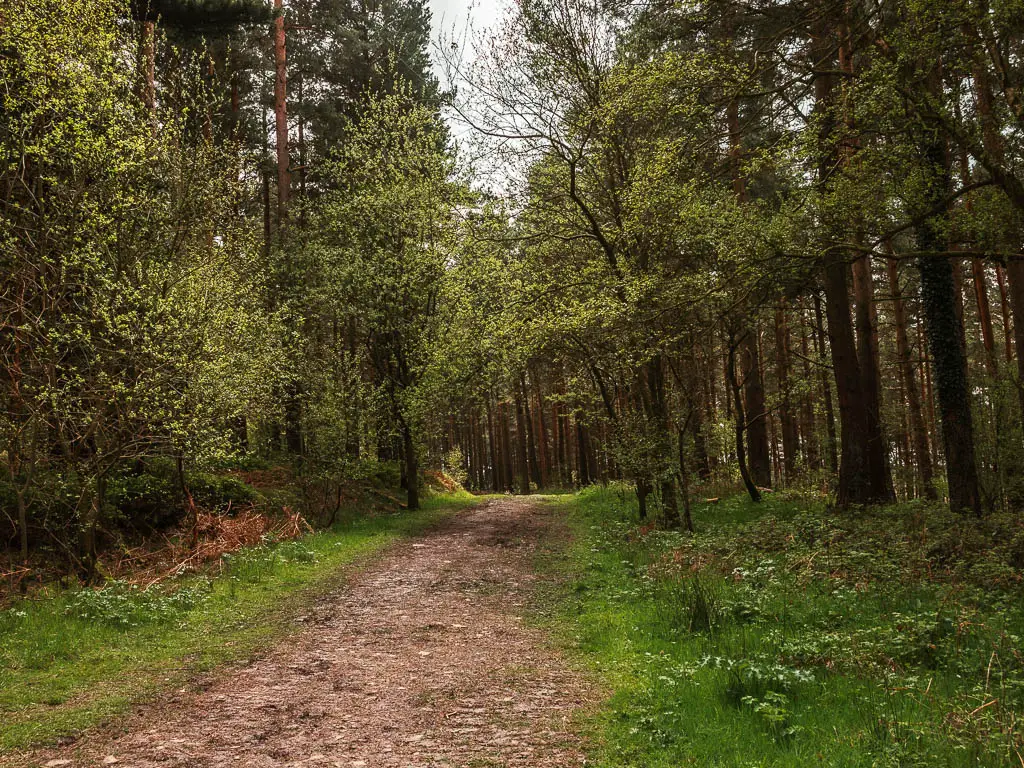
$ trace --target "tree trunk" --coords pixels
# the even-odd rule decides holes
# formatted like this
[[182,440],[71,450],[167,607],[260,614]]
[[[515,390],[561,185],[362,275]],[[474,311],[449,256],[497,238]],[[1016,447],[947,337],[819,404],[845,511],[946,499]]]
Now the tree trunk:
[[502,436],[501,434],[502,445],[503,465],[503,491],[512,491],[515,480],[514,458],[511,431],[510,418],[508,412],[508,405],[502,402],[499,406]]
[[494,419],[490,398],[488,397],[486,401],[487,418],[488,438],[490,452],[491,474],[491,488],[496,493],[501,491],[501,482],[500,469]]
[[783,472],[786,484],[791,484],[796,478],[798,445],[797,423],[792,402],[790,383],[790,336],[785,301],[781,299],[776,308],[775,321],[776,368],[780,398],[779,414],[782,437],[783,455]]
[[[755,484],[765,487],[771,487],[771,460],[767,426],[767,420],[756,323],[752,323],[750,331],[743,336],[744,357],[745,361],[744,380],[745,410],[748,420],[746,430],[750,460],[750,473]],[[742,166],[742,138],[739,120],[739,108],[738,99],[734,97],[727,104],[727,119],[729,134],[729,146],[730,164],[734,194],[741,204],[749,201],[749,194]]]
[[420,509],[419,488],[418,457],[411,429],[403,420],[402,429],[405,473],[407,480],[407,509],[412,510]]
[[526,384],[525,377],[520,375],[520,387],[522,394],[522,401],[525,420],[525,437],[527,442],[530,476],[539,490],[542,486],[541,470],[538,460],[537,443],[533,416],[530,406],[530,393]]
[[586,450],[585,452],[588,463],[588,469],[590,481],[592,484],[599,481],[599,477],[597,455],[593,434],[590,428],[585,429],[586,441]]
[[551,406],[553,450],[553,476],[560,487],[565,485],[564,469],[565,465],[565,439],[559,403],[553,402]]
[[[923,255],[918,258],[921,286],[921,296],[930,355],[934,365],[951,508],[955,511],[968,511],[981,515],[981,503],[975,457],[970,391],[966,371],[966,358],[960,340],[963,329],[956,310],[955,284],[951,260],[940,256]],[[927,205],[933,211],[947,194],[949,173],[945,148],[937,136],[928,134],[920,138],[922,160],[931,176]],[[933,217],[922,222],[917,228],[917,243],[919,251],[932,253],[946,251],[947,247],[941,223]],[[934,88],[941,88],[936,75]]]
[[889,459],[889,447],[883,431],[881,420],[881,393],[877,325],[877,314],[874,303],[874,291],[870,256],[863,255],[852,262],[857,336],[856,340],[858,363],[863,380],[868,436],[868,468],[871,478],[870,482],[874,491],[885,504],[896,502]]
[[736,366],[735,361],[737,344],[730,338],[727,360],[727,383],[733,394],[733,398],[735,414],[735,445],[736,457],[741,477],[745,487],[752,501],[757,502],[761,501],[761,494],[748,469],[745,448],[746,418],[740,382],[736,378]]
[[820,296],[816,290],[813,296],[814,302],[815,318],[814,337],[815,349],[820,365],[820,375],[826,421],[826,447],[828,458],[828,468],[831,473],[837,474],[839,466],[838,455],[838,445],[832,392],[829,373],[825,365],[826,358],[824,322]]
[[[879,487],[878,478],[870,469],[871,433],[863,375],[858,360],[858,352],[852,323],[848,286],[848,252],[835,246],[826,246],[823,254],[825,306],[839,410],[841,444],[837,504],[841,509],[855,504],[884,503],[891,499],[891,485]],[[822,8],[821,25],[815,32],[813,57],[819,68],[815,75],[815,110],[821,117],[819,138],[818,184],[827,195],[832,187],[830,177],[837,165],[836,151],[833,145],[833,136],[835,129],[834,76],[830,70],[838,50],[829,22],[829,9]]]
[[28,564],[29,548],[28,515],[28,508],[25,490],[19,479],[16,488],[16,497],[20,551],[21,559],[23,564]]
[[[667,398],[665,390],[665,362],[661,354],[654,356],[644,367],[642,374],[642,385],[645,389],[644,406],[647,411],[646,416],[656,433],[658,442],[660,471],[663,472],[665,466],[671,466],[671,438]],[[679,522],[678,504],[673,480],[670,478],[661,480],[660,486],[662,507],[665,525],[678,528]]]
[[808,337],[810,330],[802,298],[799,305],[800,325],[800,338],[802,371],[806,389],[801,401],[801,430],[803,437],[801,443],[807,466],[812,469],[818,469],[820,465],[819,449],[814,410],[814,390],[812,385],[813,379],[811,368]]
[[[896,500],[889,463],[889,449],[881,423],[881,390],[878,347],[877,321],[870,254],[859,251],[853,254],[852,267],[857,364],[862,378],[861,389],[866,432],[866,466],[871,499],[890,504]],[[849,16],[851,10],[847,7],[838,29],[838,52],[840,69],[847,75],[847,82],[853,83],[855,75],[853,40]],[[843,102],[843,116],[846,132],[840,150],[842,165],[849,168],[860,147],[860,143],[853,114],[850,93],[846,92]],[[862,239],[863,223],[858,213],[854,227],[854,240],[860,246]]]
[[839,507],[889,501],[889,493],[884,489],[876,489],[872,483],[873,478],[869,465],[870,438],[866,401],[850,316],[846,277],[847,267],[845,259],[840,255],[833,253],[826,258],[825,280],[826,310],[829,336],[839,408],[841,448],[837,502]]
[[302,456],[304,452],[303,438],[301,425],[302,417],[302,409],[298,386],[290,383],[286,388],[285,395],[285,437],[287,451],[294,456]]
[[528,420],[525,415],[523,400],[521,394],[517,392],[514,399],[516,413],[517,427],[516,443],[519,474],[519,492],[524,495],[530,494],[530,483],[531,471],[528,448],[529,438],[529,431]]
[[563,486],[568,487],[572,485],[572,452],[571,448],[572,436],[570,428],[570,418],[563,405],[559,409],[558,421],[560,425],[560,433],[559,456],[560,474]]
[[289,133],[287,119],[287,68],[286,35],[283,0],[274,0],[275,17],[273,25],[275,64],[275,81],[274,92],[278,194],[278,219],[280,235],[280,224],[286,220],[290,195],[290,176]]
[[934,500],[937,496],[933,481],[933,467],[927,432],[918,391],[911,355],[907,329],[906,310],[898,279],[898,261],[893,258],[888,260],[887,268],[892,296],[892,307],[895,330],[898,362],[906,399],[911,435],[917,468],[925,497]]
[[683,504],[683,511],[682,518],[685,529],[690,533],[694,533],[694,526],[693,522],[689,489],[689,479],[687,467],[685,459],[685,432],[681,427],[678,432],[679,450],[679,464],[680,486]]
[[638,506],[639,516],[641,520],[646,520],[648,516],[647,500],[651,491],[650,483],[641,480],[636,482],[636,493],[638,501]]
[[771,488],[771,459],[768,432],[768,423],[760,361],[758,336],[755,324],[744,336],[742,341],[744,356],[744,411],[746,419],[746,436],[749,455],[749,468],[751,477],[754,483],[763,488]]
[[93,492],[85,519],[81,521],[79,535],[81,563],[84,567],[84,575],[86,579],[91,581],[96,575],[97,569],[97,534],[102,515],[102,511],[105,500],[107,480],[105,476],[101,475],[95,479]]
[[698,476],[701,480],[708,480],[711,474],[710,459],[708,453],[706,435],[706,427],[704,419],[704,411],[706,403],[702,397],[702,402],[693,408],[693,435],[696,464]]
[[486,458],[484,440],[484,431],[481,423],[479,410],[478,406],[474,406],[472,417],[473,422],[474,440],[475,479],[474,488],[477,491],[483,491],[486,485]]
[[1013,335],[1012,331],[1007,287],[1005,273],[1001,265],[996,264],[995,269],[1000,296],[1001,322],[1003,330],[1004,340],[1004,352],[1007,363],[1011,362],[1013,358]]
[[993,377],[998,374],[998,364],[995,349],[995,340],[984,265],[981,259],[976,257],[971,259],[971,264],[974,292],[978,310],[980,330],[985,351],[985,363],[987,372]]
[[545,415],[544,402],[539,380],[534,378],[536,401],[536,413],[537,417],[536,426],[538,437],[538,442],[540,466],[540,477],[538,485],[542,489],[549,486],[551,474],[551,453],[549,445],[548,429]]
[[577,447],[578,461],[578,476],[580,488],[591,484],[590,464],[588,456],[587,445],[589,440],[586,428],[577,421],[576,426]]

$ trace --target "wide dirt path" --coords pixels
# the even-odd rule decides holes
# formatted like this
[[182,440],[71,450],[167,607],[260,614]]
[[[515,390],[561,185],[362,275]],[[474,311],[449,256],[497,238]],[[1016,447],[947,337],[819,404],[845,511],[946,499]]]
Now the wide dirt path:
[[219,678],[203,691],[183,694],[143,709],[123,722],[86,736],[76,745],[31,756],[29,764],[75,766],[320,766],[425,768],[429,766],[528,766],[540,768],[583,765],[583,759],[568,724],[573,712],[593,699],[584,681],[569,669],[542,632],[523,623],[520,610],[529,601],[533,582],[531,554],[555,523],[544,508],[521,499],[493,501],[460,514],[426,536],[397,545],[380,560],[357,574],[343,590],[323,598],[307,618],[307,627],[261,659]]

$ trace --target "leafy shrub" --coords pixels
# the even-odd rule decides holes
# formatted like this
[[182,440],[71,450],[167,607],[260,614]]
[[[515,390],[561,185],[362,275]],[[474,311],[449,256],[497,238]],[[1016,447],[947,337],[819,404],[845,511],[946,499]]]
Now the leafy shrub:
[[956,647],[947,647],[947,641],[951,640],[956,632],[956,627],[952,619],[940,614],[930,613],[907,615],[897,613],[892,616],[894,631],[889,634],[887,646],[895,658],[905,665],[923,667],[929,669],[937,669],[944,665],[947,659],[956,653]]
[[180,519],[184,511],[177,484],[167,465],[161,461],[141,472],[124,472],[111,475],[107,487],[107,502],[131,523],[159,528],[168,526]]
[[238,478],[202,472],[194,472],[188,474],[187,478],[190,492],[195,502],[202,507],[217,509],[226,509],[229,505],[236,507],[259,501],[260,496],[256,490]]
[[[107,484],[107,504],[130,523],[160,529],[180,521],[186,510],[181,489],[181,484],[174,462],[164,458],[149,460],[143,468],[135,468],[112,474]],[[198,471],[186,473],[186,484],[195,503],[203,508],[223,510],[229,506],[238,507],[260,500],[259,493],[240,479],[230,476]]]
[[742,697],[742,704],[750,709],[767,727],[774,737],[781,740],[792,738],[802,730],[800,726],[792,724],[793,714],[791,710],[789,697],[782,693],[774,691],[767,691],[762,698],[751,696]]
[[742,705],[746,698],[762,700],[770,693],[793,693],[800,685],[812,683],[815,678],[811,671],[791,667],[765,660],[747,658],[729,659],[718,657],[709,657],[703,661],[703,666],[720,669],[726,673],[725,697],[728,702],[737,706]]
[[170,593],[163,592],[154,588],[141,589],[136,585],[115,581],[98,590],[82,589],[71,594],[65,610],[68,615],[87,621],[94,621],[125,628],[146,624],[166,622],[187,612],[203,601],[208,593],[199,586],[184,587]]
[[468,479],[468,473],[465,467],[465,458],[462,451],[457,447],[453,447],[444,457],[442,467],[444,472],[460,486],[465,486]]

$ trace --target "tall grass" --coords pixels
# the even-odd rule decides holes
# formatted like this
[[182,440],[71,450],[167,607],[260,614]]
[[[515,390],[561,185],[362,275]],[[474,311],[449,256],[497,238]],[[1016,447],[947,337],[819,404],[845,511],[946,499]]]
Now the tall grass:
[[1014,521],[988,521],[986,531],[972,533],[938,508],[909,505],[839,518],[814,501],[776,495],[755,506],[741,497],[696,506],[697,536],[640,529],[630,495],[615,487],[589,489],[572,500],[551,501],[565,511],[576,534],[567,551],[549,565],[561,576],[554,596],[558,630],[613,692],[589,726],[592,765],[605,767],[752,766],[1021,766],[1023,749],[1019,714],[1024,712],[1024,613],[1002,527]]

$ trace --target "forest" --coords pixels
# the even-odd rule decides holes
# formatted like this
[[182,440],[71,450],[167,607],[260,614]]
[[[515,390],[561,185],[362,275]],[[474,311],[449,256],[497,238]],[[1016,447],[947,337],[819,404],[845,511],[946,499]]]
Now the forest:
[[[274,646],[310,649],[269,619],[282,605],[353,599],[330,578],[370,558],[400,581],[439,564],[416,549],[393,561],[390,547],[434,547],[467,573],[505,568],[541,588],[507,597],[577,662],[544,656],[554,675],[577,663],[590,671],[555,687],[576,702],[551,705],[581,742],[577,753],[537,742],[527,758],[485,752],[418,733],[437,752],[338,754],[341,765],[675,766],[680,765],[1024,765],[1024,318],[1024,1],[1002,0],[517,0],[490,26],[443,27],[424,0],[0,0],[0,510],[0,714],[0,765],[118,763],[111,742],[77,738],[154,700],[161,675],[207,673]],[[381,586],[379,615],[406,617],[423,607]],[[129,692],[111,686],[144,657],[156,672]],[[482,653],[533,653],[532,629]]]

